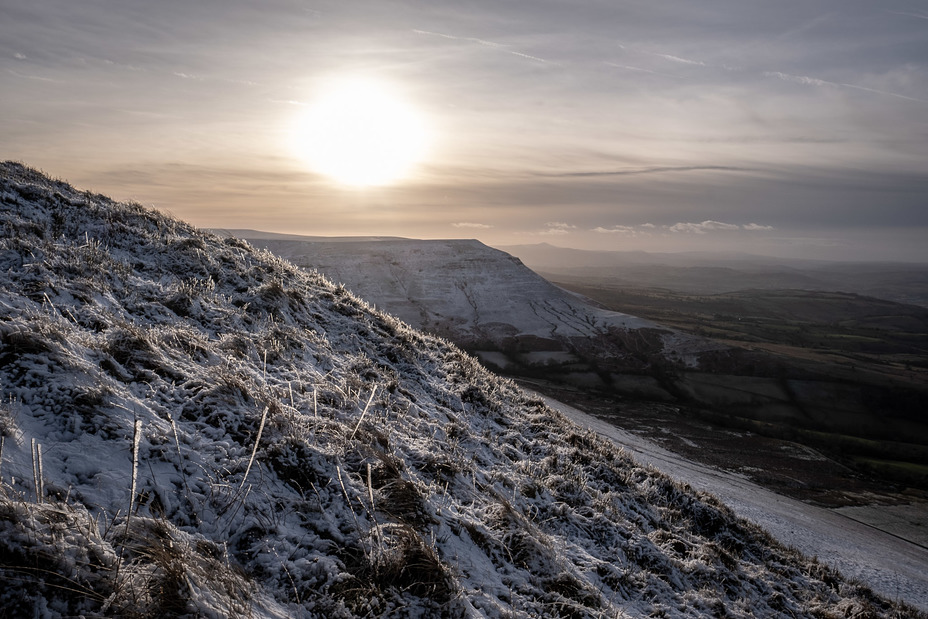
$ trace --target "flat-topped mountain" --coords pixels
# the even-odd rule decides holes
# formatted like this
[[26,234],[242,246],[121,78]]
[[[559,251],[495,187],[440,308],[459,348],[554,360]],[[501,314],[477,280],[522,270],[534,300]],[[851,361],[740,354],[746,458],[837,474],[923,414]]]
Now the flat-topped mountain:
[[552,338],[595,335],[611,327],[658,328],[652,322],[602,309],[551,284],[524,266],[518,259],[473,240],[356,239],[344,238],[265,239],[254,236],[243,236],[241,231],[228,231],[301,266],[316,269],[337,281],[346,282],[362,297],[376,300],[402,319],[430,330],[473,342],[510,337]]
[[[505,369],[518,368],[522,373],[557,368],[563,375],[585,384],[608,385],[625,371],[641,373],[654,363],[698,367],[703,356],[730,348],[703,338],[687,336],[643,319],[605,309],[580,296],[559,289],[523,265],[517,258],[473,240],[344,240],[243,237],[251,243],[267,249],[297,265],[321,273],[348,286],[353,292],[418,328],[449,339],[480,356],[487,363]],[[227,231],[233,235],[248,231]]]

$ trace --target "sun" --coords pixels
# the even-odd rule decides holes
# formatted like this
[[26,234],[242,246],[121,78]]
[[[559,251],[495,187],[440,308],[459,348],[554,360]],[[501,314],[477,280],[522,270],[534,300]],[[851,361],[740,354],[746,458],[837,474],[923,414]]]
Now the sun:
[[340,184],[359,187],[384,185],[396,182],[408,176],[414,167],[424,156],[427,142],[424,118],[415,108],[392,88],[382,82],[360,79],[346,79],[329,85],[319,97],[309,106],[299,122],[295,134],[297,151],[313,170],[329,177]]

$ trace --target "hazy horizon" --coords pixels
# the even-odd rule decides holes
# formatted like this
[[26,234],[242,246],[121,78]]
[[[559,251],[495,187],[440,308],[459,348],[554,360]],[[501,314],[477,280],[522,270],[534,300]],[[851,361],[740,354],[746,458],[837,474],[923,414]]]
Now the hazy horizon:
[[[912,0],[751,3],[620,0],[616,2],[413,3],[406,1],[206,1],[198,3],[39,0],[28,4],[0,0],[5,18],[0,25],[0,159],[15,159],[84,188],[151,206],[204,228],[243,228],[322,236],[398,236],[416,238],[477,238],[491,246],[543,243],[582,249],[665,252],[736,251],[768,256],[836,260],[928,262],[928,10]],[[307,116],[339,81],[352,77],[377,81],[402,100],[414,122],[402,123],[399,113],[386,117],[393,144],[411,142],[421,126],[425,145],[409,169],[383,186],[347,187],[305,153]],[[357,149],[343,154],[349,165],[372,155]]]
[[594,249],[555,244],[549,240],[531,240],[527,242],[505,243],[490,243],[476,236],[466,237],[436,237],[426,238],[392,235],[322,235],[237,228],[224,228],[210,227],[204,229],[216,233],[230,233],[245,239],[284,240],[319,242],[361,242],[400,241],[475,241],[496,249],[504,251],[522,247],[531,248],[546,246],[554,250],[563,250],[594,253],[644,253],[656,256],[673,255],[684,256],[690,254],[734,259],[739,256],[790,262],[829,263],[841,264],[846,263],[896,264],[928,267],[928,260],[905,260],[877,259],[869,260],[857,258],[842,259],[838,258],[826,259],[811,258],[726,249],[705,249],[666,251],[639,249],[628,249],[620,247],[603,249]]

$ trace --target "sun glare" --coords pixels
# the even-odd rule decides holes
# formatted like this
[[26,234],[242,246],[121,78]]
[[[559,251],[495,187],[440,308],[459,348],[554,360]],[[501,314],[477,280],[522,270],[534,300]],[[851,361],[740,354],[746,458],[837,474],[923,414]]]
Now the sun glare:
[[354,186],[383,185],[402,180],[423,157],[426,144],[426,134],[423,119],[413,106],[384,84],[365,80],[345,80],[332,85],[309,107],[296,132],[297,150],[314,171],[325,175],[342,184]]

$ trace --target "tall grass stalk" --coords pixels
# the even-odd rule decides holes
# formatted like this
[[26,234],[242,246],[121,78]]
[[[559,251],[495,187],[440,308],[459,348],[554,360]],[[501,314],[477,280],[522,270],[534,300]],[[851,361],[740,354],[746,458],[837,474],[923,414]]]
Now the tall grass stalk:
[[346,499],[346,503],[351,513],[360,539],[364,536],[358,520],[351,503],[351,499],[348,493],[342,477],[341,467],[338,464],[336,467],[337,477],[341,488]]
[[[128,536],[137,488],[137,478],[139,454],[139,445],[141,437],[142,421],[137,416],[134,423],[132,458],[132,466],[129,509],[126,515],[126,520],[124,536],[128,541]],[[120,546],[115,568],[114,573],[114,581],[116,584],[116,589],[104,605],[103,612],[111,605],[117,594],[119,589],[119,577],[124,555],[125,545],[125,541]],[[108,526],[102,536],[107,537]],[[118,515],[118,511],[113,520],[114,524]]]
[[44,503],[44,475],[42,451],[42,447],[41,443],[36,443],[36,453],[38,469],[38,494],[39,498],[38,503]]
[[169,416],[169,419],[171,426],[178,456],[178,468],[181,473],[185,488],[186,496],[189,504],[191,494],[188,482],[187,475],[184,465],[184,459],[181,450],[175,420]]
[[248,477],[249,473],[254,461],[268,413],[270,407],[265,406],[261,419],[256,439],[247,467],[240,486],[239,491],[243,488]]
[[371,503],[370,516],[374,524],[373,530],[379,550],[379,556],[383,557],[385,553],[383,536],[375,514],[376,509],[374,499],[374,495],[372,483],[372,468],[370,463],[367,463],[367,486],[370,503]]
[[41,445],[39,445],[34,437],[31,441],[31,446],[34,482],[34,487],[36,502],[40,504],[43,502],[42,475],[41,452]]
[[137,490],[137,479],[139,456],[139,447],[141,435],[142,423],[141,419],[136,418],[134,425],[132,459],[132,467],[131,484],[129,509],[127,513],[126,522],[126,535],[128,536],[130,522]]
[[374,385],[372,392],[353,431],[349,438],[349,440],[353,439],[359,428],[369,408],[376,393],[377,389],[377,385]]

